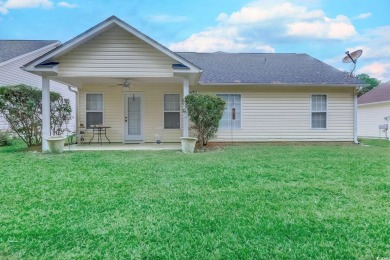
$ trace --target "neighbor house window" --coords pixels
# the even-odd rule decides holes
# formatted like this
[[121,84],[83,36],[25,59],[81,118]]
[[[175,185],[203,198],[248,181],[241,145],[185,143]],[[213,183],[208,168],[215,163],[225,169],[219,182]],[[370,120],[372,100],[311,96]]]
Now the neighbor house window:
[[167,129],[180,129],[180,94],[164,94],[164,128]]
[[314,128],[319,129],[323,129],[327,127],[327,96],[325,95],[320,94],[316,94],[311,96],[311,127]]
[[224,129],[237,129],[241,128],[241,95],[239,94],[217,94],[217,96],[221,97],[225,102],[225,109],[222,118],[220,122],[219,128]]
[[91,129],[91,125],[99,125],[103,124],[103,94],[86,94],[86,127]]

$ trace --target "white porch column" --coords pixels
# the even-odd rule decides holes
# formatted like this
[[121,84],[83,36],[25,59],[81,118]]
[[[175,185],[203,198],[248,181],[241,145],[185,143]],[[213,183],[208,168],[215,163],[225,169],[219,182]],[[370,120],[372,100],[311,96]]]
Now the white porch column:
[[47,142],[45,138],[49,137],[50,135],[50,81],[48,77],[43,75],[42,78],[42,152],[45,152],[49,150]]
[[[188,114],[187,112],[183,112],[183,137],[187,137],[189,136],[188,125],[189,125],[188,120]],[[188,78],[184,78],[183,81],[183,100],[189,93],[189,82]]]

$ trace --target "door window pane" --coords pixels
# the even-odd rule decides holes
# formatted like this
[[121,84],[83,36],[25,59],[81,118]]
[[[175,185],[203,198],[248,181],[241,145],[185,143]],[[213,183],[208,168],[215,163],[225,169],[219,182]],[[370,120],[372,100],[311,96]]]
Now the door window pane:
[[218,94],[217,96],[221,97],[225,102],[225,107],[223,115],[220,121],[219,128],[224,129],[237,129],[241,128],[241,95],[239,94]]

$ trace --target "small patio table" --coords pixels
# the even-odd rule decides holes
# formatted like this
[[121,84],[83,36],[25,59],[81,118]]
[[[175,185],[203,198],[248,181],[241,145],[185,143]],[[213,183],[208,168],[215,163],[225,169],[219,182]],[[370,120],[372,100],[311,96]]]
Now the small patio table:
[[89,146],[90,145],[95,136],[95,132],[97,135],[98,140],[98,144],[100,143],[102,146],[102,135],[104,134],[105,137],[109,142],[110,145],[110,141],[106,134],[108,128],[112,128],[109,126],[91,125],[91,128],[93,132],[93,135],[89,142]]

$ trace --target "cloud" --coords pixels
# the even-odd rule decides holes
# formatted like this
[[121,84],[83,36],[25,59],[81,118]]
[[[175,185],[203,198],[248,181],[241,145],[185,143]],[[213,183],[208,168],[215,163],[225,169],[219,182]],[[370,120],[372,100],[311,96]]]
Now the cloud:
[[[351,52],[359,49],[363,50],[362,56],[358,59],[357,66],[357,70],[355,74],[365,73],[372,77],[378,78],[383,81],[390,81],[390,34],[388,33],[390,30],[390,26],[382,26],[376,28],[370,29],[361,33],[351,40],[350,46],[352,46],[345,49]],[[341,65],[341,59],[345,56],[344,52],[337,56],[324,61],[327,63],[337,67]],[[344,64],[343,67],[348,70],[348,65]]]
[[279,0],[257,0],[248,4],[237,11],[230,14],[220,13],[216,19],[217,23],[215,26],[207,28],[200,32],[193,34],[181,42],[173,43],[168,47],[176,51],[225,51],[238,52],[242,51],[271,52],[276,52],[271,43],[301,42],[309,40],[313,42],[338,41],[343,41],[351,38],[356,35],[356,31],[349,18],[340,14],[334,18],[327,17],[321,9],[311,8],[299,5],[299,1],[290,2]]
[[287,25],[288,30],[287,34],[293,36],[303,37],[308,38],[326,39],[339,40],[345,40],[350,38],[356,34],[355,27],[351,24],[349,19],[345,16],[339,15],[334,19],[323,17],[314,21],[306,22],[297,22]]
[[0,7],[0,13],[4,15],[8,14],[8,10],[5,8],[1,6]]
[[222,27],[214,27],[199,33],[194,34],[187,39],[181,42],[173,44],[169,46],[172,50],[179,51],[186,51],[209,52],[221,51],[234,52],[245,51],[249,49],[254,50],[260,52],[275,52],[275,49],[268,45],[257,43],[249,43],[239,35],[239,31],[233,27],[228,28]]
[[372,14],[370,12],[366,13],[363,13],[358,15],[352,18],[356,20],[361,19],[365,19],[371,17]]
[[49,0],[7,0],[4,5],[3,8],[9,9],[28,8],[44,7],[47,8],[52,6],[54,4]]
[[68,8],[75,8],[78,6],[75,4],[71,4],[67,2],[60,2],[56,4],[59,5],[57,6]]
[[390,80],[390,63],[381,63],[375,62],[364,66],[358,70],[358,74],[363,73],[365,73],[371,77],[377,78],[383,82]]
[[162,14],[157,14],[159,15],[153,15],[148,17],[150,21],[160,23],[170,23],[183,22],[187,20],[187,17],[185,16],[174,16]]

